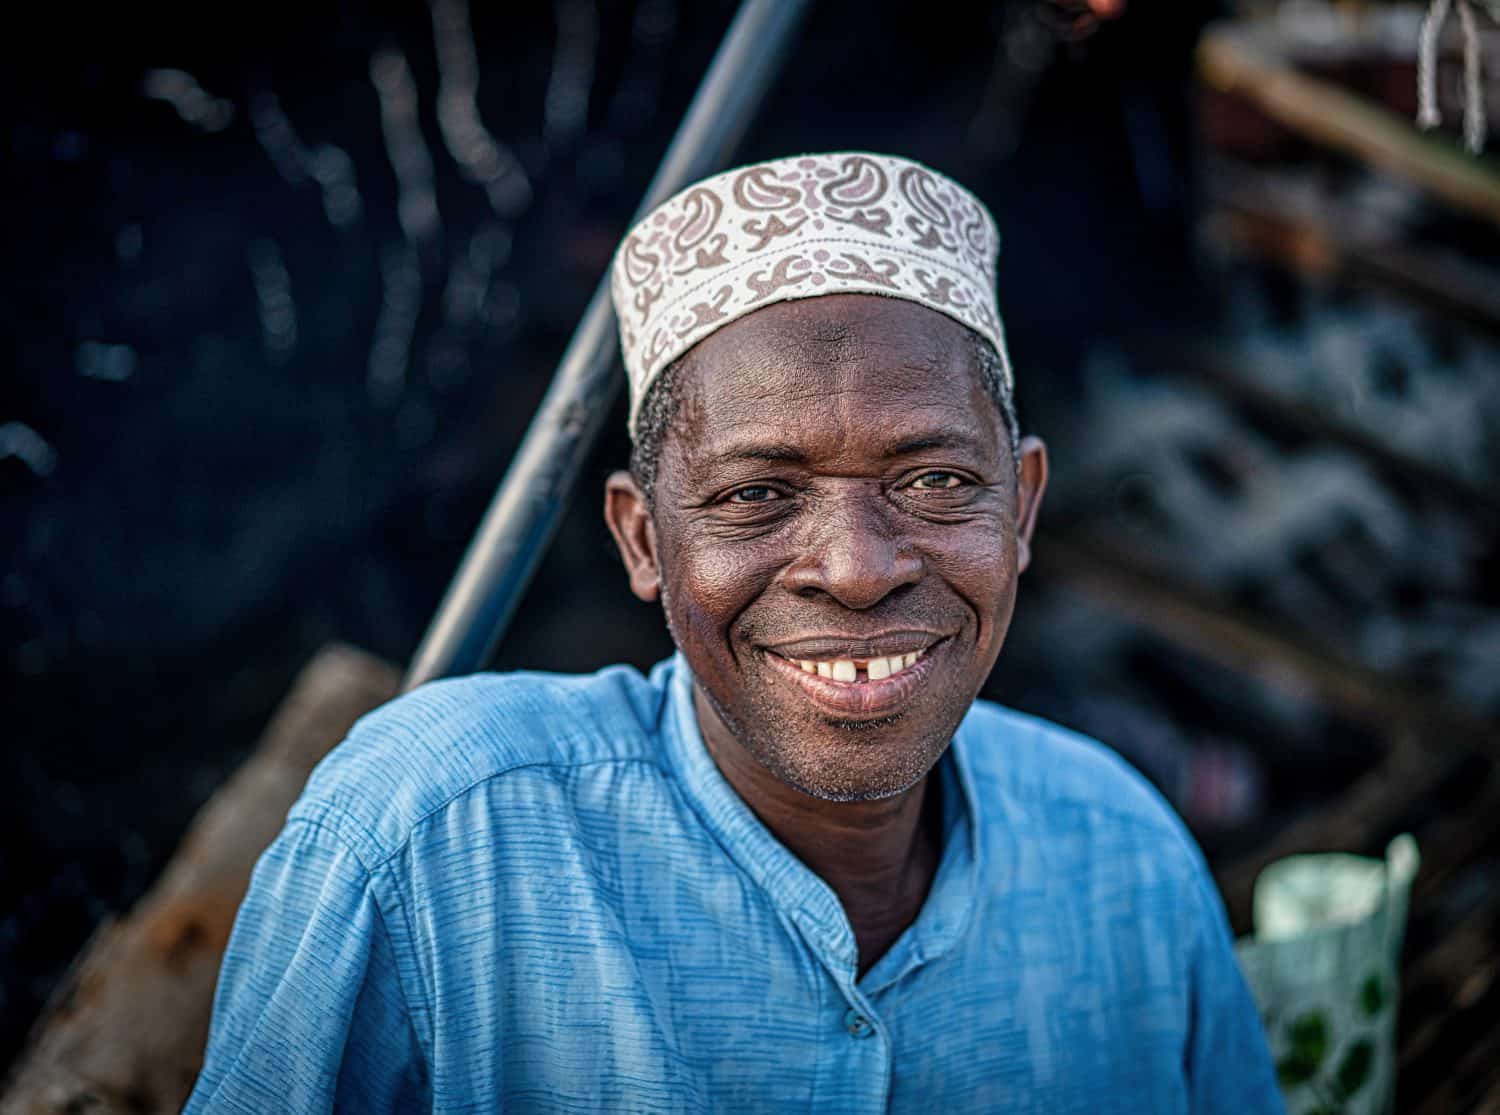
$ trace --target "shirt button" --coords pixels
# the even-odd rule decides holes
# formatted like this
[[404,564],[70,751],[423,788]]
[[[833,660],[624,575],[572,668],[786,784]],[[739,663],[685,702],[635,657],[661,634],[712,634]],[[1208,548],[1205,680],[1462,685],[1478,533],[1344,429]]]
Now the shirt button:
[[870,1019],[854,1008],[850,1008],[843,1016],[843,1024],[852,1038],[863,1038],[871,1036],[874,1032],[874,1027]]

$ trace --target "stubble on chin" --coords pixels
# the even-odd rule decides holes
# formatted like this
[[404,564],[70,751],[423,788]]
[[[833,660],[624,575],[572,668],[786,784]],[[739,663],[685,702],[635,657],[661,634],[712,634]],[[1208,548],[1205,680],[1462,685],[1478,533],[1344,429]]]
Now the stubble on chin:
[[[741,723],[701,680],[695,684],[734,742],[780,781],[805,794],[821,800],[838,803],[879,800],[900,795],[915,787],[939,760],[948,743],[900,746],[891,742],[880,744],[858,738],[861,734],[894,726],[903,719],[902,713],[873,721],[852,722],[824,720],[824,726],[850,738],[842,746],[849,748],[851,756],[875,747],[887,751],[876,766],[841,762],[830,752],[841,744],[815,741],[807,731],[787,722],[783,710],[773,706],[750,709],[750,716],[759,713],[757,728]],[[768,706],[764,699],[751,699],[752,705]]]

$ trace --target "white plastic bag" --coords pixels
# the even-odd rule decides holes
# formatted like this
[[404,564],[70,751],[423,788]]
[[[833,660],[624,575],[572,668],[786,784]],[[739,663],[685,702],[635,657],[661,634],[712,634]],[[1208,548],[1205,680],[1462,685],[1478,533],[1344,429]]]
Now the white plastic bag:
[[1406,924],[1410,886],[1420,861],[1415,840],[1405,833],[1389,843],[1384,861],[1345,853],[1292,856],[1269,865],[1256,880],[1253,901],[1254,936],[1237,942],[1238,956],[1265,1025],[1290,1115],[1386,1115],[1393,1103],[1396,1004],[1399,981],[1399,955]]

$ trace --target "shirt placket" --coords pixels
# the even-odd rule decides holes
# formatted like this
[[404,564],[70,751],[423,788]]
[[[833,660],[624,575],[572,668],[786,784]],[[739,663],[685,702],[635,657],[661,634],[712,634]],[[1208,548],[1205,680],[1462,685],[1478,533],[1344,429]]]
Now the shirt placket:
[[825,910],[821,917],[804,909],[793,915],[806,944],[816,956],[827,980],[820,1022],[822,1055],[811,1110],[882,1114],[888,1107],[894,1048],[889,1029],[856,983],[857,951],[852,932],[841,912],[830,918]]
[[[851,926],[832,890],[770,836],[728,786],[704,748],[693,710],[690,673],[680,653],[673,663],[677,674],[672,680],[672,731],[668,742],[692,802],[730,855],[792,922],[823,973],[824,984],[818,991],[819,1055],[812,1109],[846,1112],[885,1112],[890,1101],[894,1054],[892,1031],[873,1006],[879,987],[864,991],[858,986],[857,949]],[[904,955],[892,958],[899,973],[881,973],[881,988],[924,961],[927,951],[909,940]],[[971,878],[962,889],[973,890]]]

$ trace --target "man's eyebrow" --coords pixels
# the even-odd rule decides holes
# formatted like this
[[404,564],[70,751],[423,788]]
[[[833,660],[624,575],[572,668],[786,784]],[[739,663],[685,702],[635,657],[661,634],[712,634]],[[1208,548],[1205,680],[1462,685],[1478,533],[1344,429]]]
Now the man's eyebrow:
[[888,448],[884,454],[887,459],[903,456],[934,449],[961,449],[973,451],[978,447],[974,439],[966,434],[949,431],[937,431],[906,438]]
[[806,455],[803,451],[791,445],[770,443],[749,443],[737,446],[732,446],[720,453],[714,454],[714,459],[720,462],[742,460],[772,462],[805,463]]

